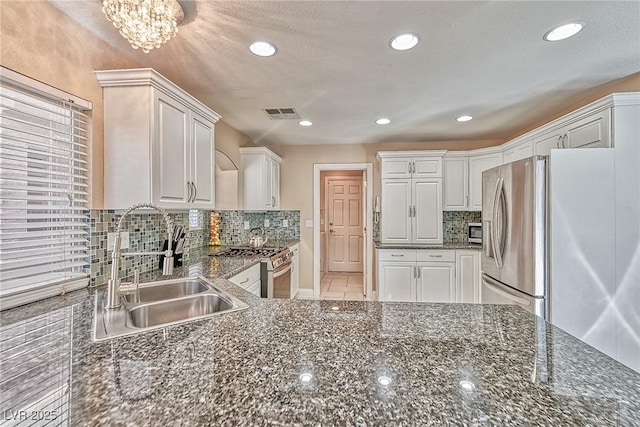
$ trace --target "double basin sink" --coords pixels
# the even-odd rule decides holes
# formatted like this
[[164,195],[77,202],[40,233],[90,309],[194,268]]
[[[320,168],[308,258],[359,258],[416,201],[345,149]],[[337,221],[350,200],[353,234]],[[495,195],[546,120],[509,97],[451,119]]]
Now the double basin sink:
[[96,300],[96,311],[94,321],[94,341],[99,341],[127,335],[131,335],[166,326],[245,309],[248,305],[219,289],[202,277],[191,277],[145,283],[139,285],[138,291],[121,296],[121,308],[109,310],[105,309],[106,297],[106,291],[99,291]]

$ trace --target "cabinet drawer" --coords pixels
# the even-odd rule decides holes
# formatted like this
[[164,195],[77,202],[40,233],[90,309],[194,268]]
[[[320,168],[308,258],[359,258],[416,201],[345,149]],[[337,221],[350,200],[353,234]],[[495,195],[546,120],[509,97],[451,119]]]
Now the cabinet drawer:
[[254,284],[256,281],[260,281],[260,262],[250,268],[239,273],[230,278],[229,281],[245,289]]
[[395,261],[416,262],[416,250],[378,250],[378,259],[381,261]]
[[455,250],[417,250],[417,262],[455,262]]

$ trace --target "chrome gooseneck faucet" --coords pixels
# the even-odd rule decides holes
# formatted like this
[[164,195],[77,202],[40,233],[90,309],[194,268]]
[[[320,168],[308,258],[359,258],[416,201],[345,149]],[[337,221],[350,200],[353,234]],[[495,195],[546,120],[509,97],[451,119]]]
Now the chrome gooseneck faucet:
[[118,222],[116,232],[113,250],[111,256],[112,261],[111,272],[111,277],[108,281],[106,304],[105,309],[118,309],[121,305],[119,296],[124,290],[120,286],[133,286],[136,293],[138,286],[138,275],[137,269],[133,284],[127,283],[121,284],[119,276],[121,252],[121,235],[122,227],[125,217],[133,211],[142,208],[151,208],[156,210],[161,213],[166,223],[168,236],[168,248],[166,251],[146,252],[140,252],[136,253],[130,252],[124,254],[128,256],[134,256],[164,254],[165,256],[163,264],[163,275],[171,275],[173,272],[173,253],[171,247],[171,243],[174,225],[172,220],[164,209],[150,203],[139,203],[128,208],[122,215]]

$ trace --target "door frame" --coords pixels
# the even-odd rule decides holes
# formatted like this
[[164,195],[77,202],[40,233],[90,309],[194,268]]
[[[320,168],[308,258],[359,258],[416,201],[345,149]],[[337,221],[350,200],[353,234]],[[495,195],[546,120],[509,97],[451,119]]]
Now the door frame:
[[373,191],[373,167],[372,163],[343,163],[339,164],[314,164],[313,211],[313,295],[316,299],[320,297],[321,282],[320,267],[320,186],[324,184],[320,181],[320,171],[338,171],[359,170],[363,171],[363,183],[364,189],[363,193],[364,201],[365,220],[366,232],[363,241],[364,246],[363,251],[365,265],[363,269],[363,278],[366,283],[366,300],[373,300],[372,289],[372,264],[373,242],[373,209],[372,205]]

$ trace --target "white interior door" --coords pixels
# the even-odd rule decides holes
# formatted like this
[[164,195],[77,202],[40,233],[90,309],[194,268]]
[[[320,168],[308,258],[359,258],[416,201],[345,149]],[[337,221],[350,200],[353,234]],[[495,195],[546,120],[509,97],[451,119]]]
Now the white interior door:
[[362,200],[362,183],[360,178],[349,180],[329,180],[328,192],[329,247],[328,260],[328,270],[332,272],[361,272],[363,267],[362,252],[363,245]]

